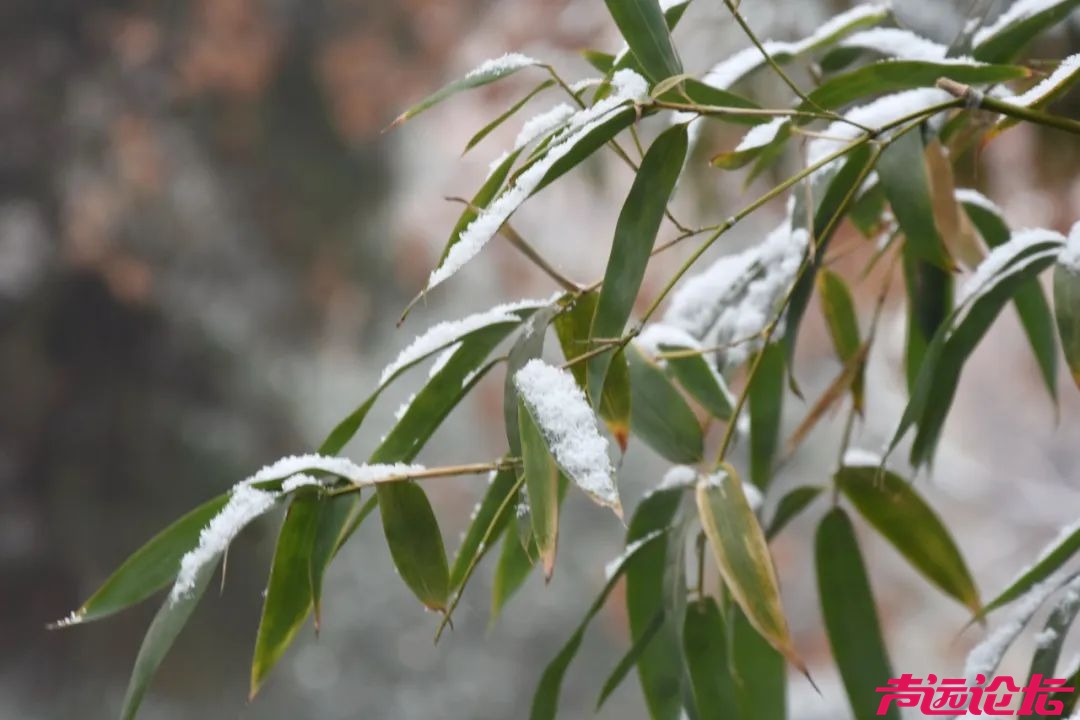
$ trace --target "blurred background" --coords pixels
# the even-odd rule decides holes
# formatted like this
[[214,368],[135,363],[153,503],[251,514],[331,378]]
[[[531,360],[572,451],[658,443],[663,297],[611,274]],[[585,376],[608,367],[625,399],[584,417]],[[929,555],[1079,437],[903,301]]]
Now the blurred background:
[[[428,324],[520,297],[550,295],[550,282],[498,240],[395,329],[403,304],[423,285],[460,210],[443,196],[471,194],[524,119],[559,100],[546,93],[463,158],[460,153],[471,134],[536,84],[528,72],[440,106],[390,134],[379,131],[406,106],[488,57],[516,50],[552,61],[571,80],[592,74],[577,52],[586,46],[613,52],[621,45],[602,3],[586,0],[191,0],[0,0],[0,664],[0,719],[113,718],[156,600],[104,622],[53,633],[43,626],[76,607],[129,553],[175,517],[281,455],[309,450],[372,389],[382,365]],[[571,632],[603,582],[603,563],[620,552],[623,530],[614,518],[585,502],[569,502],[555,580],[547,588],[534,576],[495,625],[488,627],[489,567],[474,580],[447,636],[433,648],[436,617],[424,613],[394,574],[375,518],[364,525],[329,573],[323,637],[301,636],[258,698],[246,704],[248,666],[278,517],[259,523],[234,544],[224,593],[211,592],[160,671],[140,717],[150,718],[523,718],[540,672]],[[1014,316],[1008,312],[969,364],[934,471],[920,485],[953,527],[985,595],[992,594],[1080,511],[1080,394],[1063,372],[1059,408],[1047,398]],[[966,161],[959,175],[1001,203],[1014,225],[1067,229],[1080,215],[1077,139],[1020,126]],[[544,192],[514,222],[567,276],[587,282],[601,274],[629,171],[601,156]],[[874,536],[863,534],[896,671],[958,675],[977,630],[958,637],[965,610],[933,591]],[[819,623],[811,560],[812,514],[784,533],[774,547],[798,645],[823,689],[821,697],[796,678],[789,701],[793,718],[841,718],[848,712]],[[674,203],[682,220],[695,224],[720,221],[799,161],[795,155],[752,186],[706,166],[707,157],[738,143],[738,130],[718,125],[705,134]],[[433,464],[489,460],[502,453],[501,377],[490,377],[449,420],[419,460]],[[627,646],[621,602],[616,597],[594,624],[563,688],[565,717],[590,717],[600,685]],[[878,449],[904,406],[902,305],[896,303],[870,369],[868,414],[855,444]],[[688,71],[699,72],[747,43],[716,1],[697,0],[675,34]],[[801,38],[846,3],[755,1],[743,9],[762,37]],[[896,15],[912,28],[947,44],[963,26],[969,1],[895,0]],[[826,480],[833,467],[839,432],[829,422],[782,469],[775,487]],[[810,309],[797,368],[810,399],[838,372],[818,312]],[[482,487],[480,479],[443,480],[431,491],[451,552]],[[666,467],[635,444],[622,464],[623,498],[631,507]],[[348,453],[362,459],[419,380],[407,377],[379,405]],[[1033,57],[1058,59],[1080,49],[1080,25],[1073,21],[1040,39]],[[753,243],[777,222],[778,204],[740,226],[717,253]],[[644,718],[634,677],[607,702],[601,718]],[[692,247],[663,255],[644,285],[647,300]],[[780,103],[786,95],[762,72],[752,92]],[[860,239],[846,229],[838,242],[855,246],[849,277],[857,278]],[[808,407],[789,397],[785,425],[794,428]],[[1074,92],[1056,111],[1076,116],[1080,100]],[[863,282],[855,290],[868,301],[874,289]]]

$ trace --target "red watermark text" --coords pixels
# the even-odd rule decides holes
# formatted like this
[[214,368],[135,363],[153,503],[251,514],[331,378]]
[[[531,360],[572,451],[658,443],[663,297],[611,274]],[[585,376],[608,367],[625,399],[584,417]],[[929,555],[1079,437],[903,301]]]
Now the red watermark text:
[[[997,716],[1060,716],[1065,708],[1058,693],[1074,693],[1075,688],[1066,686],[1067,679],[1045,678],[1040,674],[1033,674],[1027,686],[1019,686],[1011,676],[997,676],[987,683],[984,674],[977,675],[973,684],[962,678],[939,678],[931,673],[925,679],[904,674],[898,678],[890,679],[885,687],[878,687],[876,691],[882,695],[876,715],[885,715],[892,704],[900,708],[918,708],[924,716],[980,715]],[[1019,700],[1019,708],[1012,707]]]

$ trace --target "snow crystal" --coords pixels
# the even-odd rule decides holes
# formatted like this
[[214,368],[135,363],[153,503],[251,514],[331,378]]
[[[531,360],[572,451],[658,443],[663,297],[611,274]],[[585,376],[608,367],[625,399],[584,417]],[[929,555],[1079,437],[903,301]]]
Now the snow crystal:
[[910,31],[894,28],[875,28],[852,34],[840,43],[841,47],[866,49],[902,60],[910,60],[945,63],[981,64],[968,57],[946,57],[948,47],[925,38]]
[[84,621],[83,620],[85,614],[82,610],[71,611],[68,616],[54,622],[49,627],[55,629],[59,629],[79,624]]
[[1071,273],[1080,275],[1080,221],[1072,226],[1064,246],[1057,260],[1058,265],[1070,271]]
[[845,453],[842,460],[842,465],[848,467],[879,467],[882,462],[882,455],[868,450],[857,448],[848,448]]
[[782,128],[786,126],[789,122],[788,118],[779,117],[767,123],[754,126],[750,131],[748,131],[734,151],[736,153],[750,150],[766,146],[775,140]]
[[608,562],[605,566],[605,580],[610,581],[622,568],[629,559],[643,546],[663,534],[666,530],[653,530],[628,544],[620,555]]
[[1054,72],[1032,88],[1019,95],[1002,97],[1003,101],[1012,105],[1026,107],[1034,106],[1043,100],[1080,71],[1080,53],[1070,56],[1061,62]]
[[1016,601],[1009,616],[981,642],[970,651],[965,664],[964,675],[969,682],[975,682],[978,675],[989,678],[997,668],[1007,649],[1018,636],[1046,599],[1057,589],[1059,581],[1055,575],[1034,587]]
[[663,322],[681,329],[698,339],[705,346],[726,346],[720,355],[726,368],[738,366],[761,347],[761,333],[772,319],[777,304],[794,281],[805,255],[810,236],[804,229],[792,228],[790,218],[786,219],[761,242],[739,253],[722,257],[702,273],[691,278],[673,296],[671,304],[664,316]]
[[1017,0],[991,24],[986,26],[976,33],[973,39],[976,46],[982,45],[1004,30],[1035,15],[1065,3],[1068,0]]
[[584,394],[578,386],[570,372],[549,365],[538,359],[533,359],[514,374],[514,383],[549,445],[560,466],[585,492],[602,504],[621,512],[618,493],[612,477],[613,469],[607,451],[607,442],[598,431],[595,416]]
[[612,80],[612,93],[592,106],[574,113],[566,122],[566,126],[554,136],[546,153],[526,169],[463,230],[443,261],[430,275],[428,283],[429,289],[446,280],[476,255],[535,190],[549,170],[595,128],[626,109],[628,103],[644,100],[648,95],[648,82],[634,71],[624,69],[614,73]]
[[[1038,245],[1050,242],[1065,242],[1065,238],[1058,233],[1043,229],[1031,229],[1020,231],[1012,234],[1009,241],[994,248],[984,260],[977,266],[972,274],[964,283],[957,294],[957,306],[961,305],[973,297],[985,293],[1002,279],[1001,271],[1023,253]],[[1012,268],[1014,274],[1029,263],[1025,262]],[[1043,253],[1038,253],[1029,260],[1043,257]]]
[[281,489],[282,493],[290,493],[302,487],[315,486],[320,485],[319,479],[304,473],[298,473],[286,479],[282,484]]
[[955,192],[955,197],[957,201],[963,204],[969,204],[980,208],[999,216],[1003,216],[1003,212],[1001,208],[989,198],[980,192],[972,188],[957,188]]
[[558,127],[568,120],[575,113],[574,109],[565,103],[560,103],[547,111],[531,118],[524,123],[515,141],[514,148],[519,149],[524,147],[534,140]]
[[847,147],[850,142],[862,134],[861,130],[850,122],[877,129],[899,120],[913,113],[919,112],[953,99],[951,95],[937,88],[919,88],[884,96],[870,103],[850,110],[844,116],[849,122],[836,121],[831,123],[821,138],[815,139],[808,144],[808,161],[811,165],[823,160],[828,156]]
[[[811,49],[824,41],[841,33],[849,26],[875,19],[883,19],[891,9],[891,3],[870,3],[856,6],[832,18],[824,23],[811,35],[799,41],[789,42],[766,40],[761,43],[763,48],[770,56],[783,55],[798,55]],[[746,75],[766,62],[762,52],[755,46],[740,51],[714,66],[703,78],[703,82],[721,89],[728,89]]]
[[385,384],[398,372],[471,333],[482,328],[503,323],[520,323],[521,319],[515,313],[522,310],[539,308],[554,302],[558,294],[546,299],[528,299],[501,305],[457,320],[441,322],[431,327],[400,352],[393,362],[385,367],[380,377],[380,385]]
[[1048,648],[1058,637],[1058,632],[1053,628],[1048,627],[1036,635],[1034,639],[1037,648],[1042,649]]
[[269,510],[274,504],[278,496],[274,493],[262,491],[250,486],[240,485],[234,489],[228,501],[222,509],[201,531],[198,545],[182,557],[179,571],[170,594],[170,601],[174,603],[189,594],[194,587],[198,573],[206,564],[212,562],[222,553],[245,526]]
[[526,67],[543,64],[537,59],[518,53],[506,53],[500,57],[486,60],[468,73],[465,77],[470,79],[491,74],[505,73]]

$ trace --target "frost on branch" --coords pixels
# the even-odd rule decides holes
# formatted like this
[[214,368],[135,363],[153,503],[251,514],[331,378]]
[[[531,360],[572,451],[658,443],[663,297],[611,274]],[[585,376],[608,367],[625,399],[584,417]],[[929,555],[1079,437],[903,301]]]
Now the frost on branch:
[[702,273],[691,278],[673,296],[671,304],[664,316],[663,323],[684,330],[706,347],[721,347],[717,354],[722,369],[731,369],[740,365],[762,346],[762,335],[774,316],[784,296],[792,285],[806,254],[809,237],[805,230],[791,227],[791,218],[787,218],[760,243],[738,253],[720,258]]
[[632,70],[620,70],[612,77],[612,93],[592,106],[576,112],[567,119],[565,127],[554,136],[545,154],[529,166],[462,231],[457,242],[452,245],[444,260],[429,276],[428,290],[446,280],[476,255],[510,217],[538,187],[551,168],[561,159],[571,152],[577,144],[599,126],[625,110],[629,104],[648,98],[648,82]]
[[578,486],[598,503],[611,508],[621,517],[621,506],[613,475],[614,471],[607,451],[607,442],[599,433],[595,416],[584,394],[568,371],[553,367],[538,359],[533,359],[514,374],[514,383],[521,397],[540,430],[560,467]]

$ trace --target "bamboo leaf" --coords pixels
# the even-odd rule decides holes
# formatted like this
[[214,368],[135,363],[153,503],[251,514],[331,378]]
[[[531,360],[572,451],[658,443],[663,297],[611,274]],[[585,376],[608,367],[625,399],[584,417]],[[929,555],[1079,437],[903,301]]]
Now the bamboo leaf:
[[785,379],[786,355],[783,344],[771,343],[760,351],[762,355],[749,391],[751,482],[763,491],[772,477],[774,459],[779,440]]
[[292,641],[309,614],[312,605],[311,560],[318,522],[321,500],[314,492],[296,496],[291,502],[279,534],[258,629],[252,664],[249,695],[253,698],[271,670]]
[[608,9],[635,58],[651,81],[657,82],[671,76],[681,74],[683,69],[671,40],[666,19],[657,0],[605,0]]
[[634,641],[631,647],[618,663],[604,683],[595,708],[598,712],[608,697],[615,691],[625,678],[630,670],[634,668],[639,658],[664,625],[665,615],[664,610],[659,610],[643,631]]
[[[1053,278],[1054,308],[1058,334],[1068,367],[1075,383],[1080,387],[1080,271],[1071,265],[1059,263],[1055,266]],[[1073,229],[1074,234],[1080,232],[1078,229]]]
[[[1042,288],[1036,279],[1017,287],[1013,297],[1013,302],[1037,362],[1045,385],[1052,399],[1057,402],[1057,344],[1053,314]],[[970,190],[967,195],[960,196],[965,211],[986,244],[991,249],[1008,242],[1012,234],[1004,219],[991,204],[981,200],[972,201]]]
[[492,587],[491,614],[489,625],[494,624],[506,603],[525,581],[531,572],[533,565],[532,559],[521,543],[516,525],[508,522],[503,535],[501,552],[495,570]]
[[767,529],[766,536],[767,540],[771,540],[780,533],[787,524],[801,513],[820,495],[824,488],[820,486],[797,486],[784,495],[779,502]]
[[[669,128],[655,140],[643,159],[619,216],[590,335],[592,339],[621,337],[637,296],[668,203],[684,163],[688,144],[686,126],[681,124]],[[589,359],[587,369],[589,396],[595,399],[601,395],[612,354],[603,353]]]
[[545,579],[550,580],[553,573],[557,546],[559,503],[558,491],[559,481],[559,469],[531,412],[523,401],[518,399],[518,417],[525,485],[529,501],[532,531],[543,566]]
[[737,692],[732,676],[732,664],[729,655],[728,633],[718,605],[713,598],[707,596],[687,605],[682,636],[684,655],[690,680],[695,707],[699,718],[726,718],[734,720],[738,715]]
[[[868,720],[879,716],[877,687],[883,687],[893,677],[868,577],[851,522],[842,509],[834,508],[821,522],[816,535],[816,561],[819,596],[830,646],[840,672],[856,720]],[[899,720],[900,714],[895,705],[890,705],[886,713],[887,717]]]
[[1080,5],[1080,0],[1058,0],[1057,2],[1039,3],[1040,11],[1020,14],[1015,21],[1002,24],[997,22],[993,23],[975,36],[975,44],[972,54],[976,60],[992,63],[1008,62],[1014,59],[1030,41],[1042,32],[1064,20],[1072,10]]
[[[826,269],[817,276],[822,305],[830,335],[838,357],[842,363],[846,365],[851,362],[859,352],[862,344],[854,302],[847,285],[840,276]],[[851,388],[856,408],[861,413],[863,409],[864,367],[860,366],[858,372],[851,384]]]
[[391,124],[391,128],[401,124],[446,99],[460,92],[489,84],[509,76],[525,68],[540,65],[539,61],[517,54],[509,54],[502,58],[482,64],[465,76],[448,84],[409,108],[398,116]]
[[182,556],[198,544],[201,531],[228,501],[229,494],[222,494],[208,501],[175,521],[129,557],[73,615],[79,623],[101,619],[142,601],[168,585],[176,577]]
[[643,355],[633,342],[625,349],[629,367],[631,390],[631,429],[648,445],[666,459],[679,464],[694,464],[702,459],[704,451],[704,441],[700,425],[692,411],[661,369]]
[[904,556],[915,569],[941,590],[978,614],[981,606],[978,591],[961,553],[944,524],[937,515],[908,482],[891,472],[871,466],[845,466],[838,471],[835,477],[838,487],[870,524]]
[[517,484],[515,474],[512,470],[506,469],[497,472],[492,479],[470,522],[450,570],[450,588],[456,592],[461,589],[470,567],[479,561],[489,549],[483,542],[483,538],[489,531],[492,539],[499,537],[514,512],[514,504],[507,499],[514,493]]
[[551,307],[539,311],[530,318],[525,330],[520,334],[508,355],[503,395],[504,424],[511,456],[521,457],[521,445],[519,433],[518,408],[519,403],[517,389],[513,381],[515,373],[531,360],[540,357],[543,351],[547,327],[557,312],[557,308]]
[[537,95],[556,84],[552,78],[539,84],[509,108],[482,128],[468,141],[463,154],[468,152],[507,120],[514,115],[526,104]]
[[1036,562],[1024,571],[1000,593],[976,614],[972,621],[978,621],[994,610],[1004,606],[1025,594],[1035,586],[1048,578],[1074,556],[1080,549],[1080,526],[1073,526],[1066,529],[1054,543],[1044,551]]
[[1038,674],[1046,678],[1054,678],[1063,646],[1069,631],[1080,609],[1080,591],[1077,586],[1077,581],[1073,580],[1067,584],[1062,595],[1048,617],[1042,631],[1036,638],[1036,651],[1033,658],[1029,674],[1029,679]]
[[742,483],[731,466],[725,463],[717,474],[698,483],[696,495],[700,519],[726,587],[749,621],[765,640],[804,674],[807,669],[794,649],[781,603],[778,581],[764,534],[744,494]]
[[778,652],[762,637],[739,607],[731,607],[732,663],[740,718],[747,720],[787,720],[786,699],[787,672],[784,657]]
[[[722,377],[702,354],[665,358],[665,363],[672,374],[686,392],[715,418],[728,421],[732,415],[734,401]],[[677,352],[691,350],[689,347],[660,343],[660,349],[665,352]]]
[[431,610],[445,611],[449,596],[449,571],[445,549],[436,518],[425,493],[414,481],[380,484],[376,489],[385,537],[395,565],[402,579],[422,603]]
[[899,224],[907,239],[907,245],[915,256],[946,270],[953,270],[954,264],[946,249],[934,219],[929,181],[924,162],[912,162],[912,158],[923,158],[924,148],[919,132],[915,130],[907,132],[893,140],[889,146],[882,152],[877,165],[883,188]]

